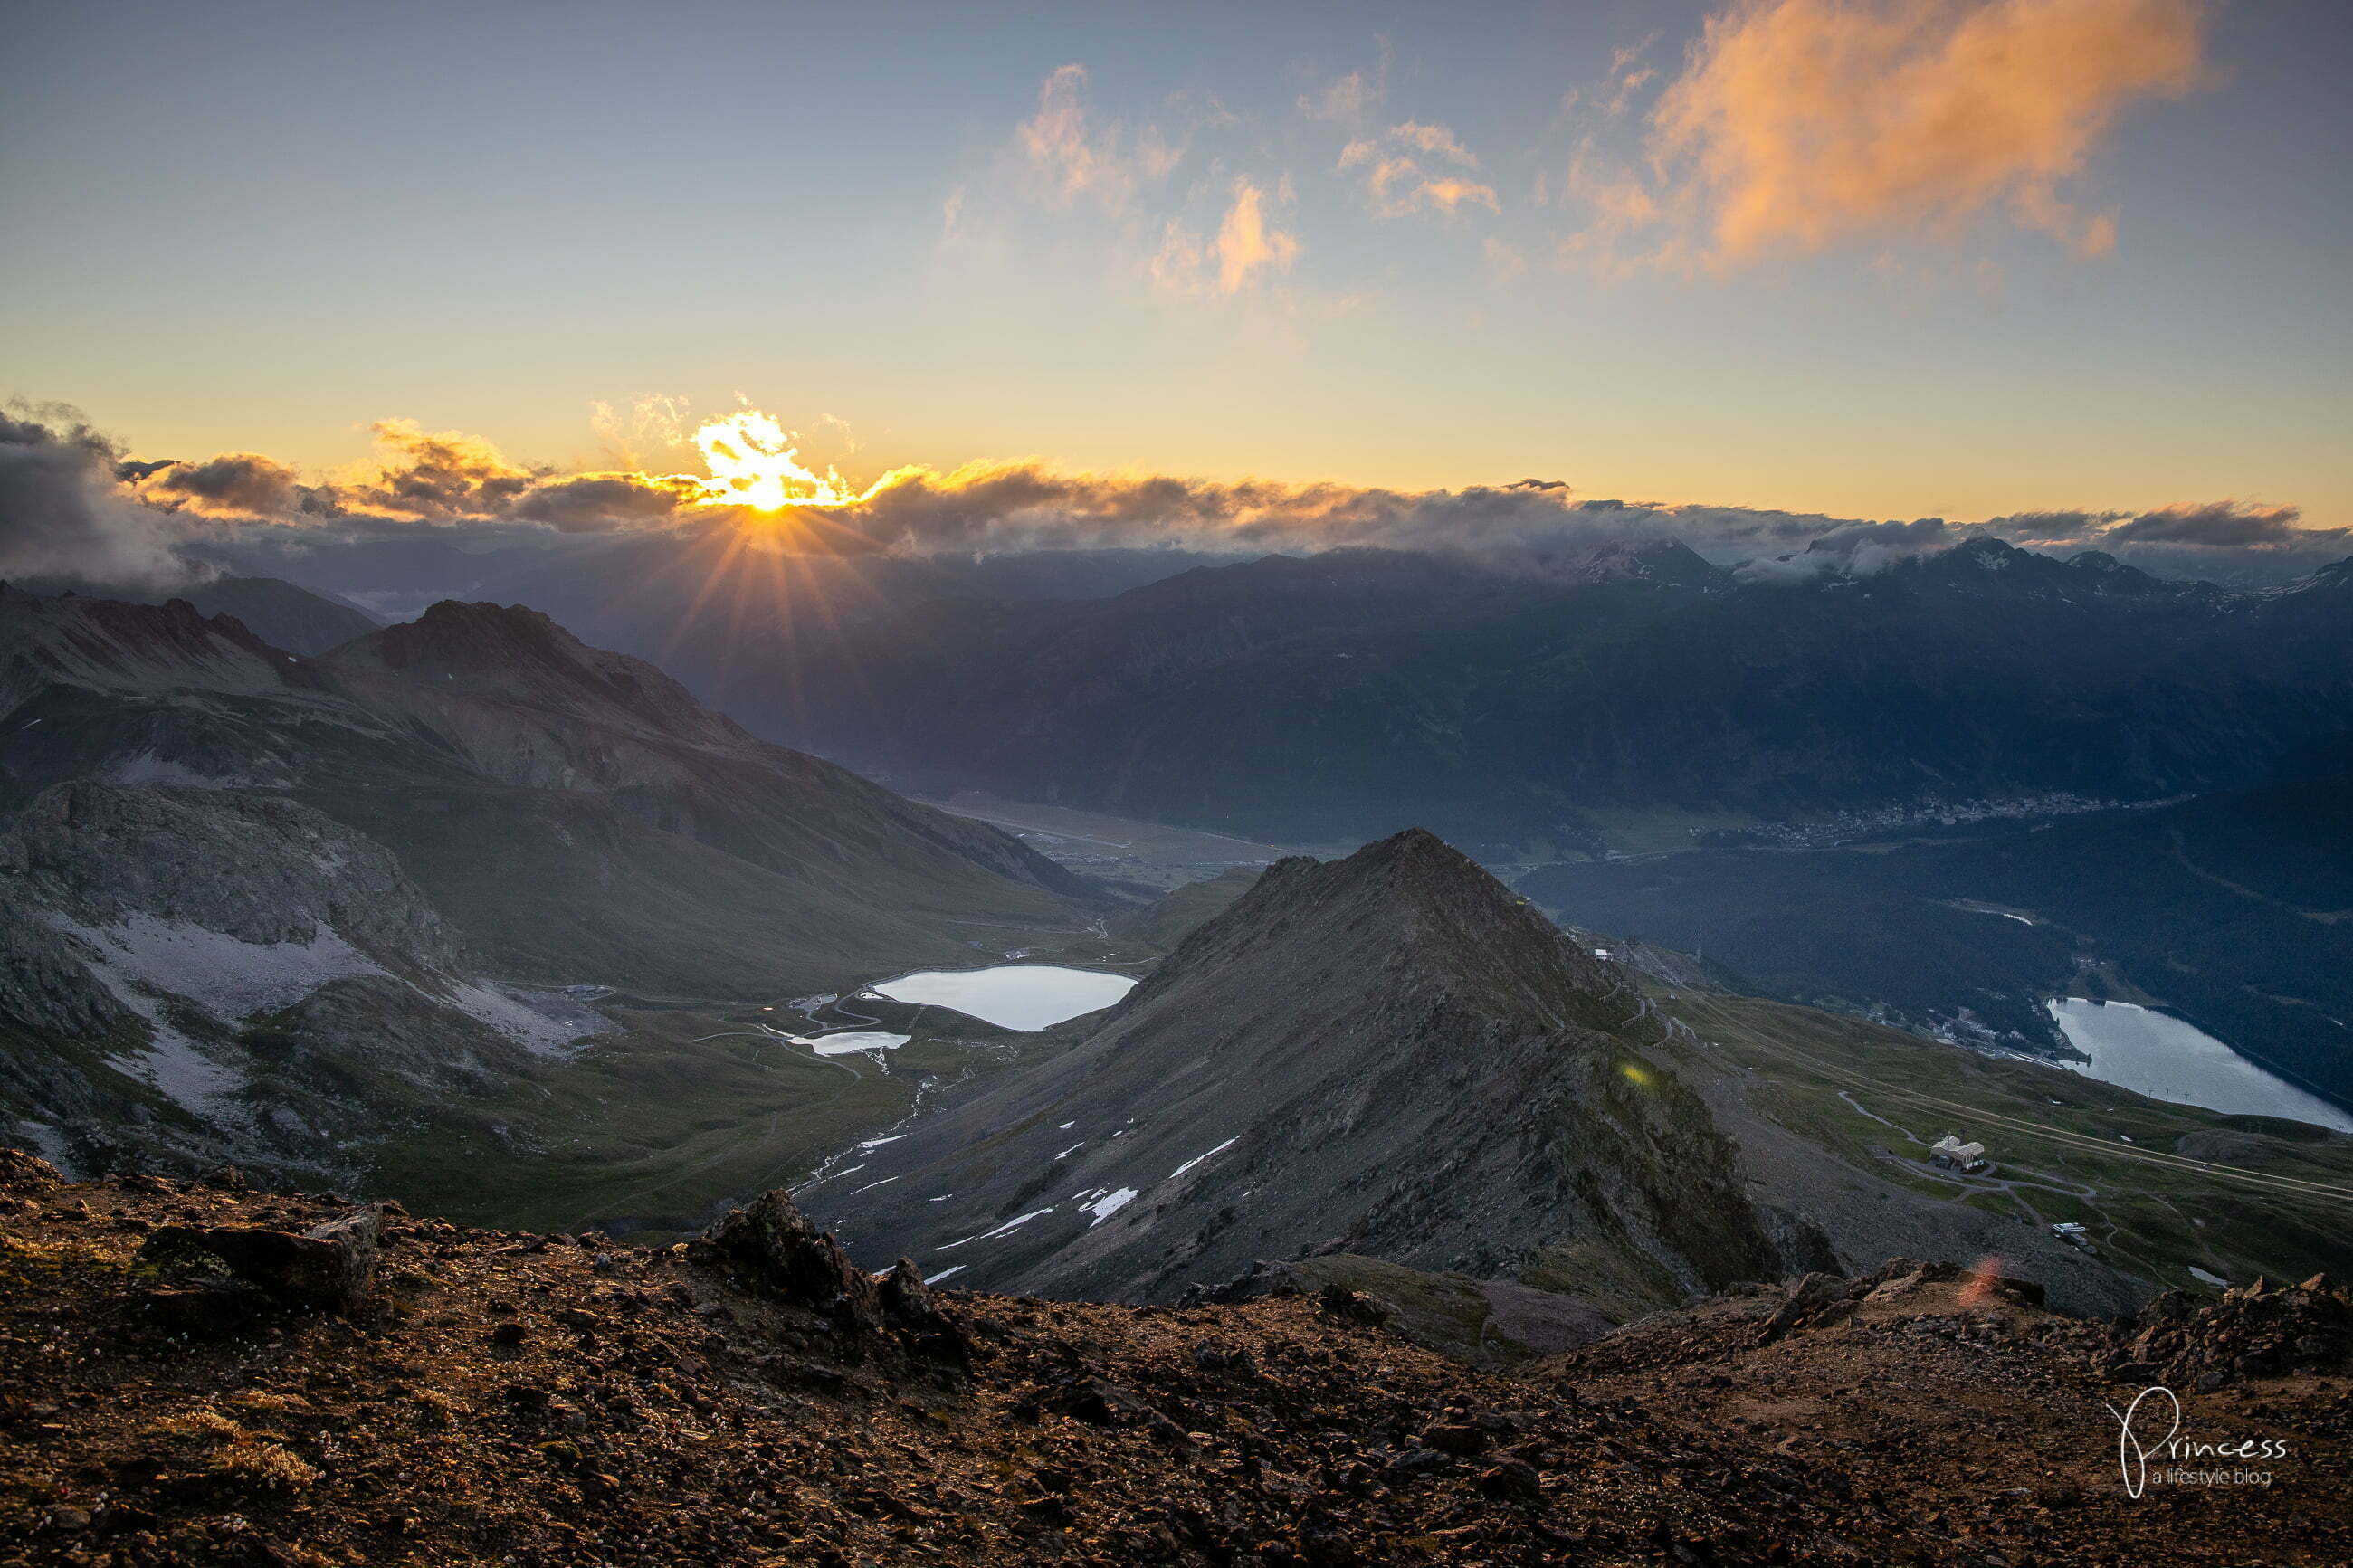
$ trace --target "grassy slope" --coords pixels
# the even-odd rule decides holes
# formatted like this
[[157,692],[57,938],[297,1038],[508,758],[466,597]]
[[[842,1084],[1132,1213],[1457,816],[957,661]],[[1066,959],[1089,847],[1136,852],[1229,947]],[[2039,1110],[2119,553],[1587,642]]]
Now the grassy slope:
[[911,911],[926,893],[913,876],[881,865],[864,901],[793,879],[694,841],[632,820],[593,795],[486,785],[470,790],[346,790],[300,796],[393,849],[438,905],[485,950],[501,978],[549,984],[601,983],[667,996],[744,999],[840,987],[918,963],[973,964],[1069,931],[1073,916],[1048,894],[1003,882],[986,889],[1006,910],[1004,925],[984,923],[986,915],[924,917]]
[[825,1058],[757,1036],[750,1021],[756,1009],[728,1015],[691,1010],[620,1010],[629,1033],[607,1038],[498,1099],[442,1106],[378,1150],[370,1176],[371,1190],[415,1193],[419,1202],[467,1222],[504,1226],[674,1235],[700,1227],[729,1197],[802,1180],[825,1159],[905,1116],[924,1080],[990,1076],[1025,1058],[1022,1045],[979,1029],[923,1034],[889,1056],[888,1070],[865,1055]]
[[1236,867],[1213,878],[1177,888],[1154,904],[1113,919],[1110,928],[1119,936],[1150,942],[1171,949],[1198,926],[1220,914],[1252,886],[1261,873],[1257,867]]
[[[594,1041],[570,1061],[549,1063],[503,1096],[434,1107],[371,1151],[370,1191],[416,1193],[438,1211],[482,1226],[552,1229],[601,1228],[650,1241],[700,1229],[723,1204],[774,1185],[799,1185],[830,1158],[902,1121],[919,1103],[934,1110],[942,1094],[976,1092],[997,1079],[1067,1047],[1073,1035],[1006,1031],[936,1006],[914,1006],[861,995],[843,1008],[819,1009],[817,1026],[781,1004],[659,1005],[619,996],[604,1005],[623,1028]],[[877,1026],[913,1037],[880,1064],[865,1054],[824,1058],[763,1036],[761,1025],[789,1030]],[[1082,937],[1033,956],[1139,973],[1149,964],[1103,963],[1100,941]]]
[[[1702,1044],[1675,1047],[1679,1068],[1703,1078],[1731,1070],[1750,1075],[1749,1103],[1839,1159],[1907,1187],[2040,1226],[2068,1218],[2086,1224],[2106,1260],[2149,1279],[2198,1290],[2189,1262],[2241,1284],[2261,1272],[2277,1280],[2353,1268],[2353,1138],[2274,1119],[2233,1116],[2159,1102],[2060,1069],[1984,1057],[1861,1022],[1777,1002],[1684,993],[1660,1002],[1662,1013],[1689,1026]],[[1926,1149],[1853,1107],[1857,1104],[1930,1142],[1949,1130],[1987,1142],[2000,1177],[2093,1190],[2089,1199],[2039,1186],[1999,1193],[1941,1179],[1873,1153],[1880,1148],[1924,1161]],[[2214,1148],[2217,1138],[2233,1157],[2222,1171],[2194,1169],[2176,1147]]]

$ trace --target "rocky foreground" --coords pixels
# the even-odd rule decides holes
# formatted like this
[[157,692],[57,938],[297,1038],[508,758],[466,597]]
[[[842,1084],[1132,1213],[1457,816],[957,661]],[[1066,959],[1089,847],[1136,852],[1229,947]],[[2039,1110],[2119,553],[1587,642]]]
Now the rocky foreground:
[[[775,1193],[724,1218],[703,1240],[649,1251],[577,1237],[472,1230],[332,1197],[135,1176],[70,1185],[27,1155],[0,1152],[0,1564],[414,1564],[1387,1563],[2342,1564],[2352,1560],[2353,1299],[2325,1281],[2241,1291],[2216,1306],[2162,1300],[2138,1325],[2109,1326],[2045,1313],[2031,1286],[1947,1267],[1893,1264],[1861,1280],[1820,1277],[1729,1293],[1546,1361],[1479,1373],[1400,1338],[1382,1300],[1341,1290],[1194,1308],[1117,1307],[930,1289],[907,1267],[871,1279]],[[2123,1488],[2113,1405],[2164,1378],[2183,1399],[2183,1439],[2284,1444],[2280,1458],[2152,1460],[2145,1496]],[[2271,1485],[2194,1485],[2159,1479],[2167,1465],[2263,1470]]]

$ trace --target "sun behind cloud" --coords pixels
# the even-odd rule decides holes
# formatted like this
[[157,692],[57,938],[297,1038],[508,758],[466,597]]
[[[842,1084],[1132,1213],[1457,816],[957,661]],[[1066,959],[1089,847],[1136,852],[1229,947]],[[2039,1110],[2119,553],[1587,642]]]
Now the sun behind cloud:
[[799,461],[797,433],[785,429],[775,417],[756,409],[744,409],[704,422],[691,436],[709,472],[696,503],[710,506],[736,506],[767,513],[797,507],[854,506],[870,499],[890,480],[890,475],[860,491],[829,467],[820,475]]

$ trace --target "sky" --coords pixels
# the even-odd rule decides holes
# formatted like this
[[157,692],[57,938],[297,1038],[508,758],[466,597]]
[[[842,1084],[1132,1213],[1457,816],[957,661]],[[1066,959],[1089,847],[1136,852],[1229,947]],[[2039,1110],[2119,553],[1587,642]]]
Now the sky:
[[855,493],[901,467],[1038,462],[1054,472],[1435,492],[1543,479],[1572,493],[1889,521],[2051,512],[2269,519],[2266,529],[2353,527],[2352,9],[2330,0],[1762,0],[1736,4],[999,5],[123,4],[11,5],[0,60],[0,396],[71,405],[123,453],[153,460],[258,452],[310,485],[385,474],[441,432],[530,475],[700,472],[693,426],[745,406],[770,412]]

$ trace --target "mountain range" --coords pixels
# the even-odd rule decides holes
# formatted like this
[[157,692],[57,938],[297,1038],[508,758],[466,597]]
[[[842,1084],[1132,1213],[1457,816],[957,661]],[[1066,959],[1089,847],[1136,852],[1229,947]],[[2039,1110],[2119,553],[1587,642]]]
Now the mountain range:
[[2241,594],[2157,578],[2092,553],[2063,562],[1986,539],[1865,575],[1752,583],[1668,545],[1567,583],[1430,556],[1354,551],[1198,568],[1116,595],[1036,613],[1014,604],[960,597],[833,625],[806,617],[737,646],[735,666],[763,670],[765,692],[739,689],[730,704],[752,723],[926,794],[965,788],[1301,842],[1356,841],[1419,823],[1494,859],[1547,858],[1602,848],[1630,815],[1714,825],[2062,794],[2085,801],[2147,800],[2353,771],[2353,563],[2279,590]]
[[[1,943],[11,956],[0,1024],[7,1110],[30,1138],[81,1166],[140,1152],[351,1173],[384,1136],[496,1105],[502,1091],[544,1101],[576,1041],[616,1026],[580,998],[630,993],[718,1006],[859,982],[892,968],[965,960],[982,934],[1001,942],[1088,927],[1106,902],[1100,892],[997,830],[913,804],[824,762],[755,740],[642,662],[589,648],[533,611],[450,603],[306,659],[180,600],[157,606],[0,588]],[[527,1154],[537,1138],[527,1102],[492,1114],[493,1148]],[[673,1062],[694,1056],[643,1023],[628,1033]],[[680,1103],[702,1107],[741,1082],[716,1072]]]
[[[740,1194],[785,1179],[861,1254],[1027,1291],[1163,1301],[1300,1269],[1359,1288],[1399,1269],[1472,1314],[1633,1316],[1705,1290],[1928,1239],[1939,1255],[2022,1258],[2062,1303],[2113,1310],[2184,1275],[2342,1265],[2323,1214],[2348,1156],[2319,1129],[2154,1105],[2119,1089],[1743,993],[1836,1002],[1784,965],[1763,978],[1612,936],[1535,883],[1515,891],[1427,830],[1195,883],[1154,904],[1071,872],[1008,833],[916,804],[818,758],[761,740],[645,661],[588,646],[535,609],[449,601],[306,658],[180,600],[160,605],[0,589],[1,1105],[18,1136],[79,1169],[232,1160],[307,1182],[404,1191],[481,1221],[681,1235]],[[1114,966],[1143,981],[1112,1011],[1029,1034],[877,994],[878,976],[1013,958]],[[1315,566],[1353,584],[1333,637],[1406,587],[1468,605],[1499,595],[1742,595],[1676,555],[1617,562],[1574,591],[1353,553]],[[1924,1167],[1929,1139],[1990,1116],[2023,1178],[1947,1179]],[[1302,566],[1192,571],[1136,592],[1176,599],[1263,590],[1279,615]],[[1592,867],[1831,864],[1810,850],[1749,846]],[[2097,1256],[2049,1232],[2052,1205],[2105,1225]],[[2193,833],[2184,862],[2229,881],[2256,872]],[[2269,615],[2306,616],[2324,584],[2274,596]],[[2214,1199],[2213,1182],[2271,1184],[2261,1205]],[[793,1030],[873,1032],[836,1051]],[[2181,1228],[2190,1194],[2217,1223]]]

